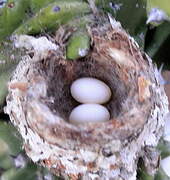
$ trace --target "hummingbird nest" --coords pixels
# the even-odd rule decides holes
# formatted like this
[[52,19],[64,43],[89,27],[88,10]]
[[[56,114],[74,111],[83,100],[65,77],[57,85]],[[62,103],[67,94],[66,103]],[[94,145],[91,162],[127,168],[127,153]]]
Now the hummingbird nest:
[[[152,64],[152,60],[140,49],[134,39],[129,36],[121,26],[120,23],[110,18],[111,19],[104,19],[105,23],[96,22],[88,26],[87,30],[91,40],[90,48],[86,56],[75,60],[67,60],[65,53],[67,42],[67,37],[72,33],[70,29],[66,27],[61,28],[57,31],[56,36],[49,40],[45,37],[34,38],[34,37],[23,35],[16,37],[15,42],[16,46],[25,48],[26,54],[22,59],[13,74],[9,83],[9,93],[7,97],[7,105],[5,110],[9,115],[11,120],[23,137],[23,146],[27,154],[33,161],[50,169],[54,174],[75,180],[77,179],[92,180],[92,179],[135,180],[138,160],[143,159],[147,170],[153,175],[159,164],[159,155],[155,148],[163,132],[164,122],[164,118],[168,111],[168,101],[162,85],[160,85],[157,75],[157,68]],[[78,104],[72,97],[70,91],[70,87],[73,81],[81,77],[91,77],[99,79],[106,83],[111,88],[112,94],[111,100],[105,104],[110,113],[111,119],[106,122],[81,124],[77,125],[71,124],[68,120],[70,113]]]

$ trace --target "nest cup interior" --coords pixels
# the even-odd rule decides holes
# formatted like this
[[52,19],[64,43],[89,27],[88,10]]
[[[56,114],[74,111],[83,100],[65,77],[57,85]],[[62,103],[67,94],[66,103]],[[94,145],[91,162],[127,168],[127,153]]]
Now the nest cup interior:
[[54,56],[41,62],[40,69],[42,70],[44,78],[47,79],[47,98],[52,98],[55,100],[52,102],[47,101],[47,106],[51,109],[53,113],[55,113],[61,117],[66,121],[68,121],[70,113],[74,108],[80,104],[71,96],[70,88],[72,83],[77,79],[83,77],[91,77],[96,78],[106,83],[110,88],[112,92],[112,96],[110,100],[105,104],[103,104],[110,112],[111,119],[117,117],[121,111],[122,107],[122,103],[124,102],[127,97],[127,93],[128,89],[119,78],[115,71],[114,65],[110,62],[96,60],[89,57],[84,58],[72,61],[67,60],[59,59]]

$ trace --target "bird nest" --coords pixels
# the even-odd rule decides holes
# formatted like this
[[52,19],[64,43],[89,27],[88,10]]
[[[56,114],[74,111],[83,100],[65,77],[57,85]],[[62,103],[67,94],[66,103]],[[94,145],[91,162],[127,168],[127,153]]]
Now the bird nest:
[[[43,41],[35,47],[35,43],[30,44],[30,42],[36,42],[40,38],[35,38],[28,36],[18,36],[15,40],[15,44],[27,48],[26,55],[22,58],[9,83],[9,93],[7,97],[7,106],[5,110],[9,115],[11,120],[18,129],[22,136],[24,141],[23,145],[28,156],[34,161],[48,168],[57,175],[67,178],[76,179],[82,178],[87,179],[114,179],[127,180],[131,178],[135,179],[138,159],[142,157],[147,167],[153,174],[158,164],[159,157],[154,148],[157,144],[163,132],[164,118],[168,110],[168,102],[163,88],[159,83],[156,74],[157,70],[150,59],[145,53],[141,51],[137,44],[123,29],[120,24],[112,19],[105,19],[105,25],[99,22],[93,23],[86,28],[91,39],[91,45],[88,54],[84,57],[74,60],[70,60],[66,59],[65,51],[67,43],[67,35],[72,31],[67,27],[63,27],[64,33],[59,30],[50,43],[50,40]],[[112,92],[112,97],[105,105],[109,111],[111,117],[109,121],[97,123],[87,123],[75,125],[68,121],[70,113],[78,104],[71,95],[70,88],[72,82],[81,77],[92,77],[103,81],[109,86]],[[48,43],[53,45],[50,49]],[[42,44],[44,49],[41,49]]]

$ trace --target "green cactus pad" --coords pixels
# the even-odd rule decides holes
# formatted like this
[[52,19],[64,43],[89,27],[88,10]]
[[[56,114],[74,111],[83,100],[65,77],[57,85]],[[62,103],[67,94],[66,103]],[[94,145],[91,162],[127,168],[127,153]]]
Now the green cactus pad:
[[80,58],[86,56],[90,47],[90,38],[88,34],[86,33],[88,32],[82,31],[78,31],[74,33],[69,40],[67,47],[67,51],[66,53],[67,59],[71,59],[72,60]]
[[41,9],[37,14],[22,25],[13,33],[16,34],[34,34],[46,31],[47,30],[51,30],[56,29],[61,25],[66,23],[72,19],[79,16],[84,15],[90,12],[91,11],[90,8],[87,3],[78,2],[75,0],[70,1],[64,0],[65,1],[55,2],[50,4],[46,7]]
[[0,41],[11,34],[11,33],[23,22],[24,18],[25,20],[27,15],[25,11],[28,9],[29,4],[27,0],[8,0],[6,4],[2,9],[0,17]]

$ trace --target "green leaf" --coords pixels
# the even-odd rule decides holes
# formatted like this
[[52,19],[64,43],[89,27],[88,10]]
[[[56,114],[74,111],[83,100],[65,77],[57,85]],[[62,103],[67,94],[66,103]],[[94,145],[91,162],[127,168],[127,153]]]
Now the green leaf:
[[9,170],[3,173],[1,177],[1,180],[34,180],[38,179],[35,177],[37,177],[36,172],[37,174],[37,166],[31,163],[32,164],[28,164],[25,168],[20,169],[12,168]]
[[154,180],[170,180],[170,177],[167,176],[164,171],[160,168],[156,174]]
[[[29,0],[30,2],[31,11],[34,13],[38,12],[40,9],[46,6],[51,3],[56,2],[61,2],[61,0]],[[83,2],[83,0],[82,0],[78,0],[76,1]],[[70,1],[71,0],[67,0],[67,2],[66,3]]]
[[43,7],[48,5],[50,3],[56,1],[54,0],[30,0],[30,5],[32,12],[36,13],[34,12],[36,12]]
[[[116,20],[120,21],[124,28],[129,31],[131,35],[137,34],[139,28],[140,30],[141,28],[142,27],[140,26],[145,25],[147,16],[146,11],[146,3],[142,0],[129,0],[131,1],[123,0],[110,0],[104,1],[102,0],[98,0],[101,5],[102,3],[104,7],[105,8],[103,9],[112,14],[112,16],[116,18]],[[103,3],[101,2],[103,1]]]
[[9,81],[10,73],[11,72],[3,72],[5,73],[0,73],[0,105],[2,105],[4,103],[6,95],[7,95],[7,82]]
[[12,157],[7,153],[2,154],[4,155],[0,155],[0,168],[7,169],[9,169],[13,167],[14,165],[14,163]]
[[48,4],[49,5],[43,8],[38,12],[37,11],[36,15],[31,18],[18,28],[14,33],[15,34],[37,34],[42,32],[48,30],[48,31],[56,29],[61,25],[66,23],[75,18],[87,14],[91,12],[91,10],[87,3],[81,2],[74,0],[66,1],[68,0],[64,0],[60,1]]
[[[158,53],[158,52],[165,41],[169,36],[170,38],[170,24],[169,22],[165,22],[159,26],[155,29],[155,31],[152,35],[152,39],[150,39],[150,40],[146,45],[145,50],[149,56],[154,57],[155,57],[156,53]],[[158,57],[157,58],[158,60]]]
[[27,8],[28,10],[29,1],[27,0],[8,0],[5,6],[5,7],[2,8],[0,18],[0,40],[2,40],[7,36],[8,36],[17,28],[19,24],[21,24],[24,19],[26,19],[27,14],[26,13]]
[[20,51],[17,49],[13,49],[13,47],[12,42],[3,41],[3,43],[0,43],[0,107],[1,109],[4,102],[5,98],[7,94],[7,84],[13,71],[21,58],[21,51]]
[[22,151],[22,146],[21,139],[18,132],[16,130],[11,124],[5,122],[1,122],[0,120],[0,139],[2,139],[8,146],[9,150],[9,154],[12,155],[16,155],[20,152]]
[[67,46],[67,50],[66,54],[68,59],[72,59],[73,60],[86,56],[90,48],[90,38],[87,32],[85,31],[79,31],[79,30],[75,32],[70,38]]
[[141,170],[139,176],[138,180],[154,180],[154,177],[150,175],[147,173],[145,172],[147,171]]
[[160,140],[159,144],[158,144],[157,148],[161,153],[161,157],[162,159],[168,156],[170,156],[170,142],[165,142],[167,141]]
[[96,0],[96,5],[107,13],[109,12],[116,20],[120,21],[124,29],[128,31],[129,32],[131,36],[135,37],[136,41],[138,42],[141,47],[143,47],[144,43],[145,36],[147,28],[146,23],[147,18],[146,5],[146,1],[142,0]]
[[7,169],[11,168],[14,164],[14,162],[12,158],[9,154],[10,151],[8,146],[5,141],[4,142],[1,138],[0,140],[0,148],[1,146],[0,151],[0,168]]

